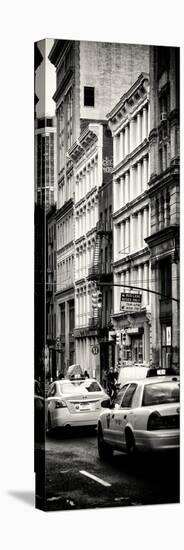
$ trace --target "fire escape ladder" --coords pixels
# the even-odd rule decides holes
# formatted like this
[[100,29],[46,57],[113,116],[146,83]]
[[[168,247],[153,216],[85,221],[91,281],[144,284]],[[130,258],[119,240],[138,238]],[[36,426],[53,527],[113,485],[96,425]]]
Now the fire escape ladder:
[[93,266],[92,268],[94,272],[94,274],[100,274],[100,267],[101,261],[102,259],[100,257],[101,251],[101,247],[102,239],[101,235],[97,234],[94,251],[93,262]]

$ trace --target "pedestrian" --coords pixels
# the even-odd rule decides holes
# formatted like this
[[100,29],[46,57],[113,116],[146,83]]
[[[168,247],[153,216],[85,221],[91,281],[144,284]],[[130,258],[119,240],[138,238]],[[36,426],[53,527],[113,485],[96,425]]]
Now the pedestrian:
[[113,367],[110,367],[107,377],[108,385],[108,391],[110,398],[113,395],[114,391],[115,380]]
[[89,378],[89,375],[86,369],[84,372],[84,374],[85,378]]

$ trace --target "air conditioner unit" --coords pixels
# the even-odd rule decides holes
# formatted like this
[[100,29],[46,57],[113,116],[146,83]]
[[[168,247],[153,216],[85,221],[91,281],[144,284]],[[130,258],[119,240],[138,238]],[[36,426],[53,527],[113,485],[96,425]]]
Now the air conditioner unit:
[[167,120],[167,113],[166,112],[162,112],[160,116],[161,123],[162,122],[164,121]]

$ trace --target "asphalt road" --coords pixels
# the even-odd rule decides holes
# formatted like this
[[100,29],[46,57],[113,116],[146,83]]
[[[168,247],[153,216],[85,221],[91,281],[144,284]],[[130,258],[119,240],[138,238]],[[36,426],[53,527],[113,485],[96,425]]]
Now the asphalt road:
[[[69,436],[58,434],[47,438],[45,446],[45,495],[46,507],[47,511],[122,506],[130,506],[156,504],[175,503],[179,502],[179,455],[155,456],[139,456],[132,464],[126,454],[115,452],[110,462],[104,464],[98,457],[96,433],[73,431]],[[37,444],[36,459],[37,468],[44,456],[44,446]],[[37,485],[37,502],[39,507],[39,489]],[[41,477],[44,479],[42,471]]]

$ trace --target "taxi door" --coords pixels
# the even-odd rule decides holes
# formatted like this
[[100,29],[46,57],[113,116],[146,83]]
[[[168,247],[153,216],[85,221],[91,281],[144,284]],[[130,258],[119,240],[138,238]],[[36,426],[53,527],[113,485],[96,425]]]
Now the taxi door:
[[131,406],[133,396],[137,387],[137,383],[132,383],[125,387],[125,391],[121,399],[120,404],[116,410],[116,405],[112,412],[111,423],[111,428],[113,436],[113,441],[118,447],[122,449],[126,447],[125,434],[125,429],[129,416],[133,414],[133,410]]
[[116,440],[117,432],[117,425],[119,421],[117,415],[119,411],[120,405],[122,401],[122,399],[129,385],[129,383],[127,383],[120,389],[117,395],[115,400],[113,409],[108,411],[108,412],[106,416],[106,428],[105,426],[104,432],[105,440],[109,442],[113,442],[113,444]]

